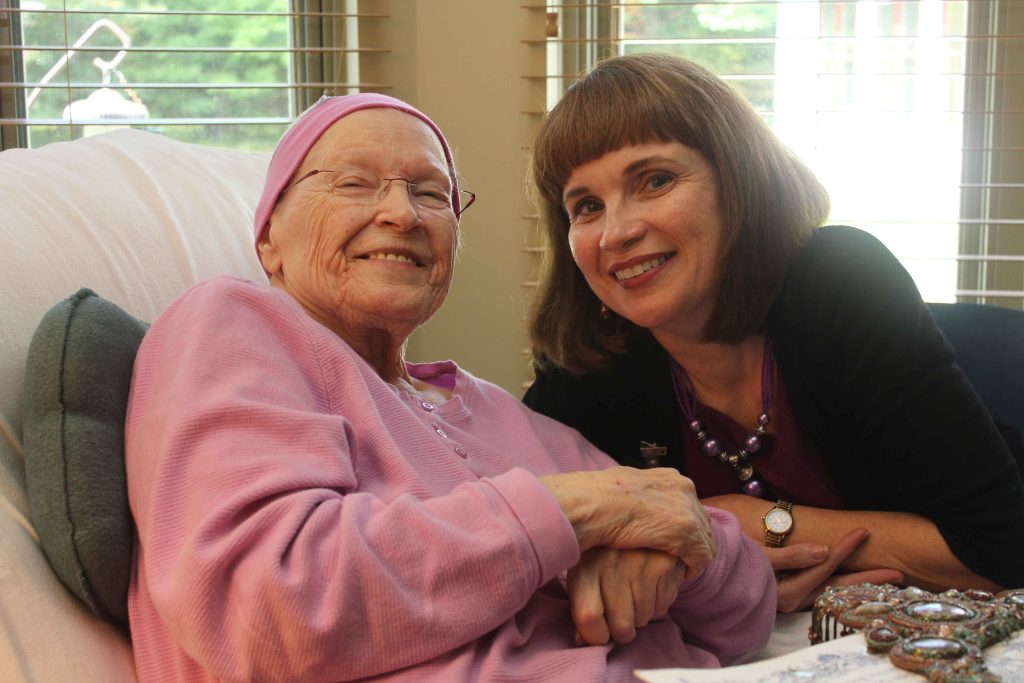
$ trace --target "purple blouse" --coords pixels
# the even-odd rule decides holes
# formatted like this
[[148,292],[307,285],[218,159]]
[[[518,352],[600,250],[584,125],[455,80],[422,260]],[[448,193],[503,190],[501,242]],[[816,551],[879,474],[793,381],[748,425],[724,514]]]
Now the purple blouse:
[[[838,488],[825,468],[813,444],[796,423],[781,376],[777,372],[772,411],[771,432],[761,437],[760,451],[748,457],[756,475],[779,497],[797,504],[841,510],[845,506]],[[696,437],[684,427],[684,460],[686,473],[695,482],[699,496],[704,497],[741,492],[741,483],[731,467],[703,454]],[[741,425],[731,418],[698,402],[696,406],[696,416],[705,426],[705,430],[719,440],[733,454],[753,431],[754,425]]]

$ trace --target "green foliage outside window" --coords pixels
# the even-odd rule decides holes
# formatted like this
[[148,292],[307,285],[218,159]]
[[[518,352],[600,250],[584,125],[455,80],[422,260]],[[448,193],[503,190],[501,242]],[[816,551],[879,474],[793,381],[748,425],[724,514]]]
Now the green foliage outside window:
[[[190,53],[158,52],[129,52],[116,67],[127,83],[122,84],[117,73],[110,74],[108,87],[126,98],[146,105],[150,119],[204,119],[289,118],[293,92],[287,88],[192,88],[191,84],[285,84],[291,79],[289,52],[203,52]],[[67,10],[80,5],[96,12],[66,15],[67,43],[72,44],[99,19],[110,19],[130,36],[133,47],[145,48],[289,48],[290,20],[285,16],[256,16],[222,15],[192,16],[161,13],[196,11],[288,12],[289,0],[166,0],[89,0],[77,5],[68,1]],[[286,124],[274,123],[189,124],[153,124],[146,127],[185,141],[242,149],[271,150]],[[111,31],[101,27],[72,58],[69,65],[56,74],[51,83],[100,83],[103,73],[93,63],[94,56],[110,61],[115,53],[90,51],[89,46],[119,47],[122,41]],[[22,27],[25,46],[63,46],[65,42],[65,16],[58,13],[24,13]],[[31,119],[61,119],[68,100],[83,100],[99,86],[44,89],[28,111]],[[61,57],[62,51],[28,50],[24,59],[27,82],[38,82]],[[81,125],[70,130],[55,125],[34,125],[31,129],[32,147],[81,135]],[[104,10],[130,9],[158,11],[154,14],[104,14]],[[34,7],[64,8],[65,2],[35,3]],[[181,88],[151,88],[145,84],[182,84]]]

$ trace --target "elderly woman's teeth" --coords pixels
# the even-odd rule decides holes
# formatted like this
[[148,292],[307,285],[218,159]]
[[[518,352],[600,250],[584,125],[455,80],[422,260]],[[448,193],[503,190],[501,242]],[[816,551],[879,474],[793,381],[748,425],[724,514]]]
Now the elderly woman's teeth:
[[415,264],[414,260],[403,255],[391,253],[375,253],[369,255],[367,259],[374,260],[385,260],[405,262]]
[[638,276],[663,263],[669,259],[669,255],[664,255],[636,265],[632,267],[621,270],[614,273],[615,277],[620,281]]

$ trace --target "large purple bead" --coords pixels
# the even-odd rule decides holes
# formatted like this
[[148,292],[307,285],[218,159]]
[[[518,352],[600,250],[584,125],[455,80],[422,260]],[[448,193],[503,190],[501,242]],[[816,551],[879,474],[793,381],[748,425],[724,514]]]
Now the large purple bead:
[[695,433],[702,431],[702,423],[698,420],[695,419],[690,422],[688,426],[690,430]]
[[719,441],[713,437],[706,440],[703,444],[702,449],[705,455],[712,457],[718,456],[721,452],[721,446]]
[[751,479],[742,486],[743,493],[756,497],[763,497],[763,488],[759,480],[755,479]]
[[763,426],[767,426],[771,421],[771,417],[767,413],[763,413],[758,416],[757,420],[759,425]]
[[744,443],[744,449],[747,453],[751,454],[755,453],[759,450],[760,446],[760,441],[757,435],[750,435]]

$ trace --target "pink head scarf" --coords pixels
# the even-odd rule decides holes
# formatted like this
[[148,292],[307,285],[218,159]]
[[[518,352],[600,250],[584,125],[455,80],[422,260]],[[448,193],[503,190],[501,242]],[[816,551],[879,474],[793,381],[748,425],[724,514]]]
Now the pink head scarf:
[[439,128],[423,112],[400,100],[383,94],[361,93],[352,95],[324,97],[303,112],[284,133],[273,154],[268,170],[265,185],[255,212],[255,242],[258,256],[258,244],[266,229],[272,212],[282,192],[287,186],[310,149],[329,127],[348,114],[361,110],[375,108],[391,108],[407,113],[422,120],[434,131],[444,151],[452,184],[452,204],[457,217],[460,212],[460,196],[450,148]]

